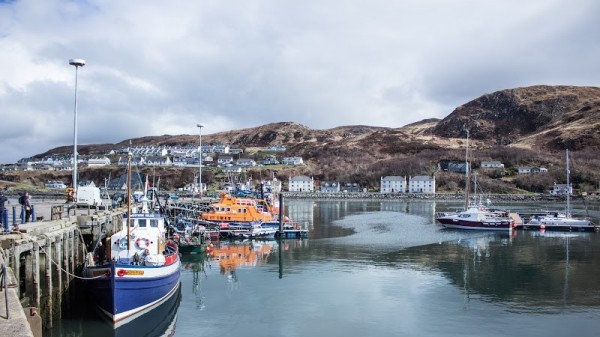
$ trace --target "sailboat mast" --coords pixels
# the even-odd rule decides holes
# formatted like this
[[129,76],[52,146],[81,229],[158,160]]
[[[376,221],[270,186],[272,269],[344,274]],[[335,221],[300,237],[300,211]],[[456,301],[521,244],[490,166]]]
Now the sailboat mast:
[[566,186],[566,190],[567,198],[566,197],[567,203],[566,216],[569,217],[570,215],[570,194],[571,190],[570,185],[570,177],[569,158],[569,152],[567,148],[566,153],[566,182],[567,182]]
[[466,176],[465,191],[465,211],[468,210],[469,205],[469,201],[470,179],[469,155],[469,132],[470,131],[466,130],[466,143],[465,164],[465,172]]
[[131,192],[131,155],[130,153],[128,157],[127,174],[127,205],[128,209],[127,214],[127,249],[129,252],[130,248],[130,237],[131,215],[131,201],[132,197]]

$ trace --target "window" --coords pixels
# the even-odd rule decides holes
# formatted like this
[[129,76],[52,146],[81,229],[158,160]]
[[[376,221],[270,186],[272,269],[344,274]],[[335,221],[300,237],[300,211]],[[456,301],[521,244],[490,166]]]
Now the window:
[[139,219],[138,222],[140,228],[145,228],[147,225],[146,219]]

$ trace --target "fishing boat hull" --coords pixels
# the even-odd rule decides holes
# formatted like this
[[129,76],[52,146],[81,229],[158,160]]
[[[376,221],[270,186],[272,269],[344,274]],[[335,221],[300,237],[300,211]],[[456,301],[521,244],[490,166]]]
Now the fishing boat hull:
[[204,254],[208,245],[207,243],[191,243],[187,244],[179,243],[179,252],[182,254]]
[[442,224],[445,228],[453,229],[470,230],[478,230],[501,231],[509,231],[513,229],[513,224],[509,221],[496,222],[474,221],[466,221],[450,218],[439,218],[435,219]]
[[84,270],[84,276],[91,279],[87,280],[89,290],[93,296],[99,310],[115,323],[141,315],[156,307],[172,296],[179,287],[180,279],[180,262],[177,255],[172,263],[162,266],[151,266],[125,265],[112,263],[108,266],[88,267]]

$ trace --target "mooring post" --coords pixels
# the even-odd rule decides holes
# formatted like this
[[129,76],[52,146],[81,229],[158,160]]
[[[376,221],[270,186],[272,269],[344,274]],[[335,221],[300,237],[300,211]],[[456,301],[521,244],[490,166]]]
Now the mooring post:
[[28,306],[32,306],[34,294],[33,287],[33,266],[34,268],[33,259],[33,249],[24,252],[25,262],[25,277],[24,275],[25,283],[25,296],[29,298],[29,302]]
[[283,207],[283,195],[281,192],[279,195],[279,237],[282,238],[284,237],[283,212],[284,212]]
[[54,305],[55,305],[57,317],[61,317],[62,313],[61,298],[62,300],[62,272],[61,268],[62,254],[62,235],[58,235],[55,239],[55,249],[56,247],[55,260],[54,258],[57,277],[56,296]]
[[8,220],[8,209],[5,209],[2,211],[1,220],[4,226],[4,231],[5,233],[9,233],[10,231],[10,226]]
[[32,252],[33,264],[33,268],[32,273],[33,271],[32,279],[33,281],[32,286],[32,306],[39,309],[40,307],[40,281],[39,283],[40,275],[40,268],[39,257],[40,259],[39,250],[39,243],[34,240]]
[[[13,270],[17,285],[20,285],[20,253],[21,254],[19,245],[16,245],[14,241],[13,242],[13,253],[14,251],[13,260]],[[17,295],[20,295],[20,286],[17,286],[15,289],[17,293]]]
[[69,263],[68,259],[69,255],[69,240],[67,232],[63,233],[63,252],[62,263],[64,271],[63,286],[62,284],[63,290],[67,289],[69,282],[69,274],[70,272],[69,267]]
[[49,237],[46,238],[45,253],[45,271],[47,302],[45,314],[46,319],[45,326],[50,328],[54,325],[52,323],[53,317],[53,306],[52,277],[52,267],[51,260],[53,259],[52,252],[52,248],[53,240]]
[[13,226],[17,227],[16,214],[16,206],[12,206],[13,214]]
[[31,222],[35,222],[36,220],[35,205],[32,204],[31,207]]
[[[73,275],[75,272],[75,242],[74,231],[70,231],[69,234],[69,238],[70,258],[69,256],[70,264],[70,271]],[[72,280],[72,277],[68,278]]]

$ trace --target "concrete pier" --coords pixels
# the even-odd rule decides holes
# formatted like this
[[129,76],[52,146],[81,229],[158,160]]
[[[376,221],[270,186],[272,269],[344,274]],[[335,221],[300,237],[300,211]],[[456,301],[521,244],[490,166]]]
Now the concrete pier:
[[[0,263],[7,271],[4,279],[8,287],[0,289],[0,331],[8,336],[30,336],[41,337],[42,330],[52,327],[54,321],[61,318],[62,308],[69,301],[62,301],[67,298],[71,283],[83,264],[85,255],[102,236],[111,236],[114,231],[113,224],[122,223],[124,210],[71,210],[63,214],[63,208],[52,207],[49,221],[39,221],[22,224],[11,226],[11,232],[4,231],[0,236]],[[8,310],[4,304],[6,298]]]

